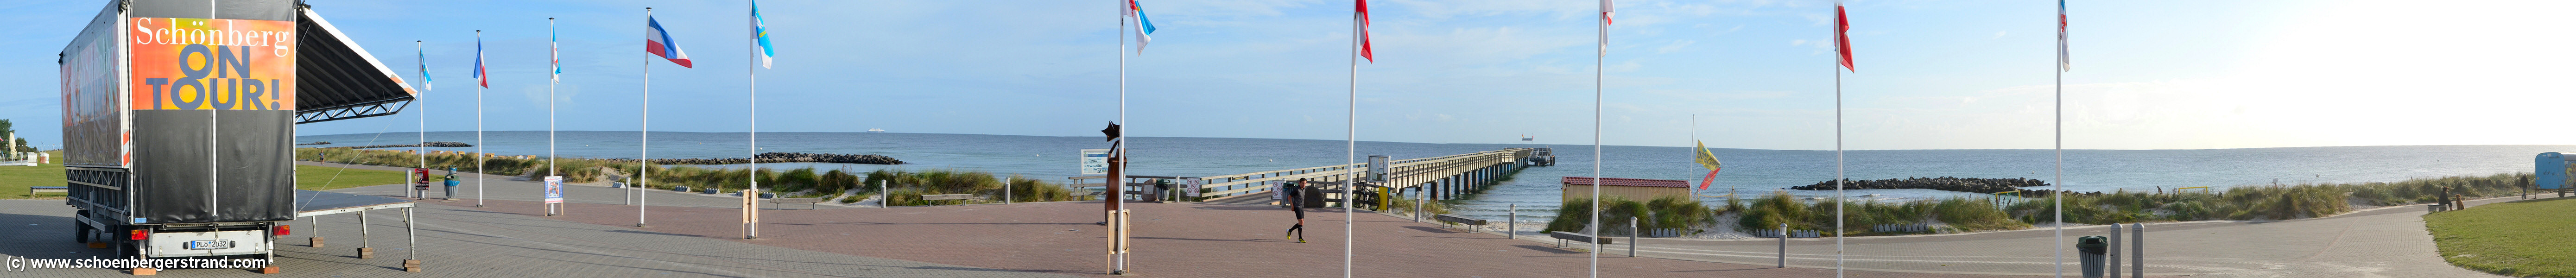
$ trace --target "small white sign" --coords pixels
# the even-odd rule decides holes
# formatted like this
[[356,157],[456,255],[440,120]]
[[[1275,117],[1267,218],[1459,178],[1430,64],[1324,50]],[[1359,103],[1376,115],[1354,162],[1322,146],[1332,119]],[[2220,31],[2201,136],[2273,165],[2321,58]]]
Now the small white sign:
[[1080,159],[1079,163],[1080,173],[1084,175],[1104,175],[1108,173],[1110,165],[1109,161],[1110,149],[1084,149],[1080,151]]
[[1391,172],[1389,168],[1390,166],[1390,157],[1385,155],[1371,155],[1369,158],[1369,166],[1367,180],[1372,182],[1383,183],[1387,182]]
[[1203,180],[1199,178],[1185,178],[1185,196],[1190,197],[1201,197],[1201,187],[1203,183]]
[[562,176],[547,176],[543,178],[544,184],[544,199],[543,203],[549,204],[560,203],[564,203],[564,195],[562,185]]

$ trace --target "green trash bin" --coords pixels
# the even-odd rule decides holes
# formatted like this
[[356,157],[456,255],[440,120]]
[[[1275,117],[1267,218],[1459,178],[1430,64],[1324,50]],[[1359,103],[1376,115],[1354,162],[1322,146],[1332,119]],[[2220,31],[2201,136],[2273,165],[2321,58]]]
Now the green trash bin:
[[2079,238],[2076,245],[2079,251],[2082,277],[2091,278],[2099,278],[2104,277],[2107,250],[2109,243],[2105,236],[2084,236]]

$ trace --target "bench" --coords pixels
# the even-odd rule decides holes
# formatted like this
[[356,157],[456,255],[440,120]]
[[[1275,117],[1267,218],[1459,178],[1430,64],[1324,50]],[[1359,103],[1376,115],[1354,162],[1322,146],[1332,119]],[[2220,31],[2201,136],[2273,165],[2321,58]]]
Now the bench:
[[1598,244],[1612,244],[1611,238],[1602,238],[1587,234],[1558,231],[1556,232],[1551,232],[1550,236],[1559,240],[1559,247],[1565,246],[1565,242],[1570,240],[1580,242],[1592,240],[1598,240]]
[[824,198],[773,198],[768,201],[774,204],[797,203],[805,203],[809,204],[809,209],[818,209],[818,203],[825,201]]
[[964,200],[973,199],[973,194],[926,194],[924,195],[920,195],[920,199],[925,201],[940,200],[959,200],[962,205]]
[[28,198],[32,199],[39,193],[49,192],[54,193],[61,193],[68,194],[68,187],[62,186],[39,186],[35,187],[30,187],[30,192]]
[[1472,231],[1481,232],[1479,226],[1487,225],[1489,221],[1484,219],[1472,218],[1459,216],[1448,214],[1438,214],[1433,216],[1433,219],[1448,223],[1456,223],[1470,227]]

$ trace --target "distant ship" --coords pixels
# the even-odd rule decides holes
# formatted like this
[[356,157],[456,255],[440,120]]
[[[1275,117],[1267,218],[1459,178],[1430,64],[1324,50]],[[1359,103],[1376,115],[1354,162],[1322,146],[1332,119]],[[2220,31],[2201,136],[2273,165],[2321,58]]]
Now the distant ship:
[[883,129],[871,128],[873,129],[869,129],[865,132],[872,133],[882,133],[887,132]]

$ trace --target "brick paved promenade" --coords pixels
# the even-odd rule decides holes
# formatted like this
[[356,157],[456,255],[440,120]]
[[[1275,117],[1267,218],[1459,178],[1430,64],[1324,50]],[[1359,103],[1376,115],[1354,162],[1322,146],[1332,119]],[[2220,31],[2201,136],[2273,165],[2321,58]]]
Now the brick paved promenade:
[[[165,270],[164,276],[189,277],[1035,277],[1101,276],[1104,241],[1097,202],[881,208],[765,209],[762,239],[739,240],[736,198],[652,190],[651,226],[634,228],[636,206],[622,205],[631,191],[591,185],[570,185],[569,216],[540,217],[535,182],[488,178],[486,208],[473,208],[474,200],[425,200],[419,214],[428,273],[405,273],[396,268],[402,256],[399,218],[386,212],[374,215],[378,259],[354,259],[358,241],[353,215],[327,216],[322,223],[297,221],[298,234],[285,239],[279,256],[288,276],[262,276],[231,269]],[[2376,210],[2325,218],[2268,222],[2204,222],[2149,225],[2151,274],[2226,277],[2494,277],[2445,265],[2433,253],[2415,207]],[[1334,209],[1309,210],[1307,244],[1282,239],[1282,230],[1293,221],[1286,210],[1268,205],[1179,203],[1131,204],[1136,213],[1134,277],[1335,277],[1342,274],[1343,214]],[[1579,277],[1587,274],[1588,254],[1554,247],[1552,240],[1506,239],[1499,233],[1471,233],[1363,211],[1358,219],[1355,277]],[[1954,235],[1852,238],[1849,277],[2028,277],[2049,272],[2047,229]],[[1625,258],[1625,244],[1613,245],[1601,260],[1603,277],[1723,276],[1728,277],[1831,277],[1832,240],[1792,240],[1790,268],[1770,268],[1773,241],[1647,239],[1640,258]],[[109,254],[69,242],[68,209],[57,200],[4,200],[0,209],[0,255],[42,258],[83,258]],[[124,276],[114,269],[42,270],[51,277]],[[400,195],[400,185],[335,190],[355,194]],[[317,232],[331,239],[328,249],[304,246],[302,239]],[[2069,236],[2100,234],[2102,227],[2069,228]],[[470,181],[459,195],[474,196]]]

